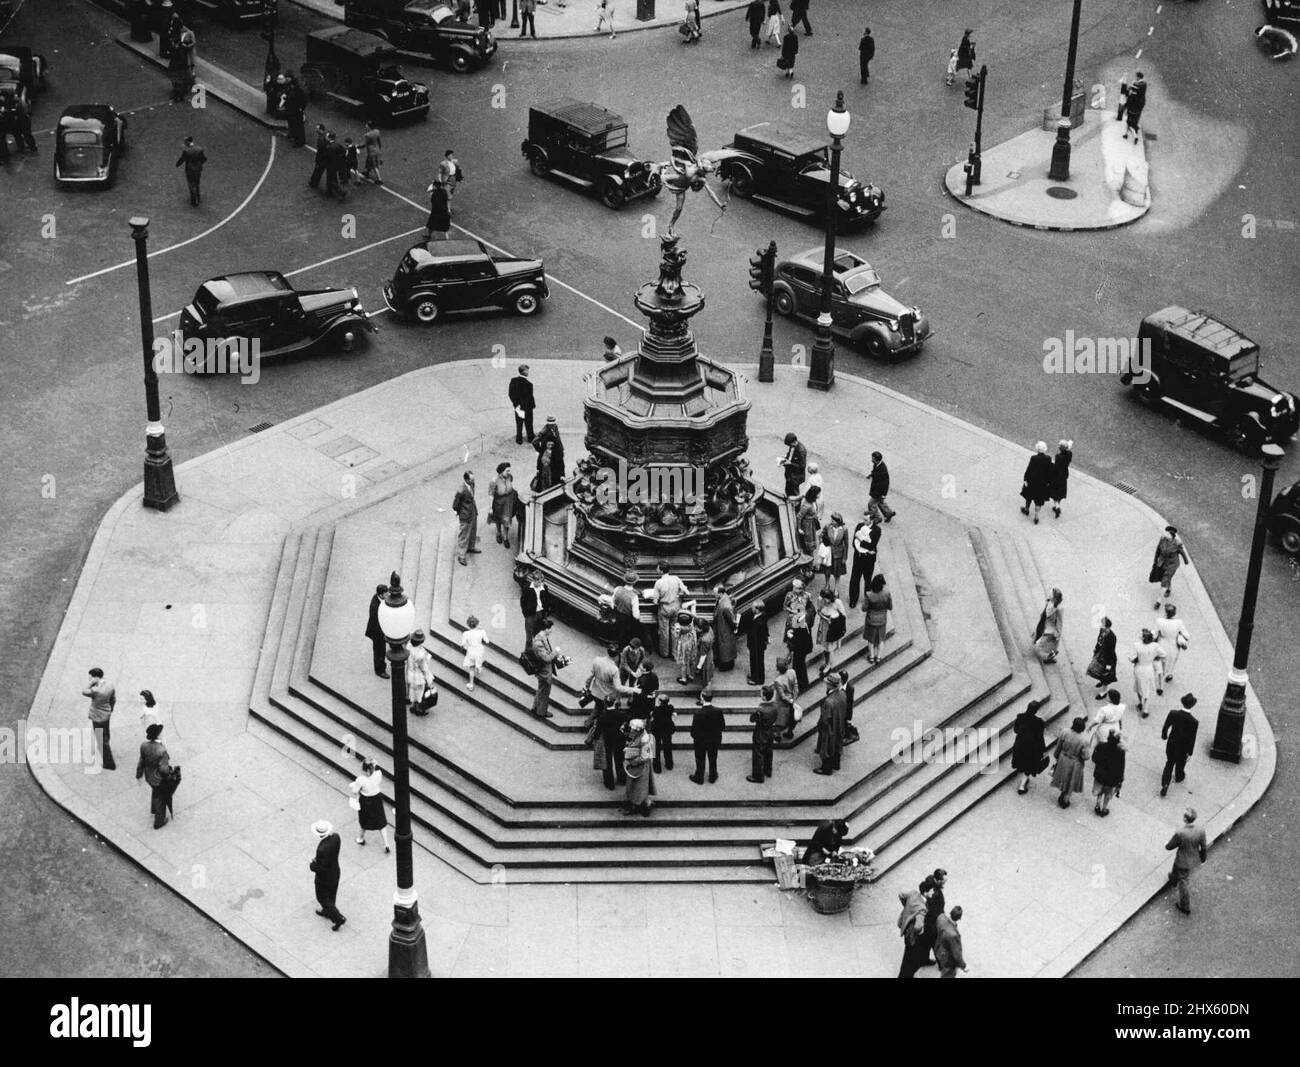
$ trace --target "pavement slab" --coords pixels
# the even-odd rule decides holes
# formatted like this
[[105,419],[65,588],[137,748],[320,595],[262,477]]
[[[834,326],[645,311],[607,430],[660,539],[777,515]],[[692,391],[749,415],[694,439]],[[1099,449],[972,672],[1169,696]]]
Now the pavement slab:
[[[31,710],[28,727],[83,725],[86,657],[102,658],[123,698],[150,684],[164,706],[168,744],[185,769],[175,821],[157,832],[149,824],[147,791],[132,776],[140,729],[127,705],[115,720],[116,773],[83,774],[83,768],[42,762],[30,768],[49,796],[289,975],[370,975],[383,973],[393,871],[377,842],[355,846],[342,776],[319,774],[311,758],[285,748],[235,711],[246,704],[286,530],[336,519],[355,506],[299,482],[297,453],[319,455],[317,424],[353,438],[404,469],[390,484],[362,490],[359,503],[378,503],[435,470],[433,504],[472,441],[482,466],[498,456],[517,457],[507,403],[480,363],[431,367],[358,393],[176,468],[182,503],[166,515],[142,514],[138,487],[115,504],[99,527]],[[1272,734],[1252,691],[1247,731],[1257,742],[1252,757],[1235,766],[1206,758],[1213,713],[1202,715],[1202,741],[1184,784],[1159,801],[1160,722],[1170,691],[1150,719],[1132,723],[1129,780],[1106,821],[1093,816],[1088,793],[1062,813],[1041,779],[1026,798],[999,787],[866,891],[841,916],[817,916],[800,896],[769,885],[477,885],[422,848],[414,862],[435,975],[670,974],[728,976],[891,974],[897,968],[897,893],[938,865],[950,870],[950,902],[969,908],[963,924],[973,976],[1065,974],[1163,887],[1168,860],[1163,846],[1187,797],[1193,795],[1213,841],[1264,792],[1276,762]],[[1140,501],[1080,472],[1072,477],[1069,520],[1022,525],[1009,487],[1018,486],[1027,451],[881,387],[841,374],[831,395],[810,394],[807,408],[790,409],[791,390],[803,390],[804,368],[780,367],[774,387],[750,385],[752,426],[793,426],[820,461],[865,448],[850,432],[859,411],[876,412],[893,473],[901,500],[889,534],[934,554],[942,522],[1018,533],[1067,598],[1066,647],[1074,663],[1086,664],[1093,638],[1089,610],[1104,589],[1128,631],[1151,614],[1144,564],[1164,520]],[[1192,564],[1177,576],[1179,605],[1196,638],[1195,655],[1180,663],[1177,690],[1218,691],[1232,651]],[[336,934],[312,911],[310,823],[325,815],[345,836],[340,904],[350,923]],[[564,425],[580,426],[581,378],[592,363],[554,361],[537,385]],[[933,597],[961,598],[967,572],[930,563],[924,577]],[[488,723],[448,730],[430,725],[437,743],[490,746]],[[779,434],[754,433],[750,457],[756,470],[772,469],[780,455]],[[850,473],[836,474],[830,492],[852,502],[862,489]],[[939,648],[951,638],[953,664],[968,671],[959,636],[938,628]],[[156,572],[139,566],[138,555],[152,529]],[[186,573],[190,586],[168,589],[174,573]],[[187,536],[161,537],[173,520]],[[436,526],[449,516],[419,515]],[[957,492],[943,489],[955,471]]]

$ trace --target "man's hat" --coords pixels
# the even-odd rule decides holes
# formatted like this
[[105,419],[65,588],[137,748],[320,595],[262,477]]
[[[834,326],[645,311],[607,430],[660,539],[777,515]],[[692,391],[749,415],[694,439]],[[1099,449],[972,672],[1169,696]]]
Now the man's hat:
[[1189,693],[1182,696],[1181,703],[1184,709],[1190,709],[1197,704],[1197,699],[1193,694]]
[[318,838],[323,839],[330,835],[333,831],[333,826],[328,820],[319,820],[312,824],[311,830]]

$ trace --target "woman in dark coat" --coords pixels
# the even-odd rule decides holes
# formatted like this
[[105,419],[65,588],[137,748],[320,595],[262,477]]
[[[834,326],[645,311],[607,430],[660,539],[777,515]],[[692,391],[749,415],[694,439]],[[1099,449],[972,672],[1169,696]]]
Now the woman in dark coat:
[[163,731],[163,725],[153,724],[146,728],[147,740],[141,744],[136,772],[136,780],[143,779],[151,788],[150,809],[154,819],[154,828],[159,829],[166,823],[171,805],[171,796],[169,788],[171,769],[169,755],[166,748],[159,739]]
[[714,656],[717,669],[721,671],[728,671],[734,668],[737,653],[736,630],[736,615],[734,605],[725,586],[720,585],[715,590],[717,597],[714,612],[714,629],[715,635]]
[[1119,731],[1113,731],[1107,737],[1095,750],[1092,757],[1094,768],[1094,794],[1097,798],[1094,807],[1095,814],[1103,817],[1109,814],[1109,803],[1112,795],[1118,796],[1123,783],[1126,759]]
[[444,186],[440,183],[435,183],[430,188],[430,211],[426,225],[426,240],[432,240],[435,234],[439,235],[439,239],[444,239],[448,237],[451,226],[448,195]]
[[1035,454],[1030,458],[1024,474],[1021,495],[1025,502],[1021,509],[1021,514],[1028,515],[1031,503],[1034,508],[1033,520],[1036,525],[1039,521],[1039,513],[1042,506],[1050,497],[1053,485],[1054,471],[1052,461],[1047,455],[1047,445],[1040,440],[1035,447]]
[[781,55],[778,65],[784,72],[787,78],[792,78],[794,72],[796,59],[799,49],[799,40],[793,25],[789,25],[782,40]]
[[972,30],[966,29],[958,47],[957,70],[972,70],[976,54],[975,44],[971,36]]
[[1084,764],[1087,757],[1088,742],[1084,734],[1087,722],[1086,717],[1080,716],[1073,719],[1070,731],[1061,735],[1056,744],[1054,752],[1057,760],[1051,781],[1052,787],[1059,789],[1058,806],[1067,809],[1070,805],[1069,794],[1083,792]]
[[806,865],[815,865],[823,862],[839,850],[843,840],[848,833],[848,824],[843,820],[831,820],[820,823],[803,855],[802,862]]
[[1028,791],[1030,779],[1040,773],[1047,765],[1044,735],[1045,724],[1036,712],[1046,703],[1048,698],[1031,701],[1025,710],[1014,721],[1013,729],[1015,737],[1012,756],[1012,768],[1023,776],[1017,791],[1021,796]]
[[821,490],[815,485],[808,488],[803,499],[800,503],[796,515],[796,528],[802,552],[812,557],[816,556],[819,540],[820,523],[817,516],[817,505]]
[[1072,448],[1073,442],[1069,440],[1061,440],[1058,446],[1058,451],[1053,461],[1053,479],[1050,497],[1053,503],[1053,514],[1059,518],[1061,514],[1061,504],[1066,498],[1067,494],[1069,470],[1072,459]]
[[1117,681],[1117,637],[1112,628],[1112,623],[1109,617],[1103,617],[1095,644],[1092,658],[1086,673],[1096,681],[1096,700],[1105,699],[1108,688]]

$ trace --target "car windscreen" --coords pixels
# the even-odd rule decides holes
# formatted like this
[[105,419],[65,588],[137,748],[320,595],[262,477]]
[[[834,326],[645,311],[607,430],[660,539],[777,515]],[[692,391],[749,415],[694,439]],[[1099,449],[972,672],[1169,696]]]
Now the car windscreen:
[[801,173],[816,169],[825,168],[829,166],[825,148],[819,152],[799,157],[796,161],[796,167]]
[[864,290],[880,286],[880,278],[875,270],[865,270],[850,276],[843,280],[849,294],[855,294]]
[[100,136],[93,131],[81,130],[70,130],[65,132],[63,139],[65,144],[69,146],[97,146],[100,142]]
[[1239,354],[1230,361],[1229,370],[1229,378],[1233,381],[1239,381],[1258,374],[1259,366],[1259,350],[1255,348]]
[[621,127],[609,131],[604,135],[603,144],[603,150],[608,150],[627,146],[628,142],[627,127]]
[[220,302],[206,284],[198,290],[193,301],[196,307],[206,316],[210,316],[218,310]]

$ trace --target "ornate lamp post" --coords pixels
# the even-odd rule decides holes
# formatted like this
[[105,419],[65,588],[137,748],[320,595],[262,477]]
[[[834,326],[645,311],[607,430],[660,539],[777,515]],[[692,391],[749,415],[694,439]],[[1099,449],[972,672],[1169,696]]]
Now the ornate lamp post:
[[1210,753],[1211,758],[1237,763],[1241,758],[1245,716],[1245,697],[1248,681],[1247,666],[1253,631],[1255,609],[1275,473],[1279,466],[1284,453],[1276,444],[1263,445],[1263,473],[1243,599],[1234,651],[1233,666],[1229,673],[1225,693],[1218,712],[1214,738]]
[[378,607],[378,620],[388,645],[387,654],[391,677],[394,790],[395,794],[397,887],[394,897],[394,915],[389,942],[389,978],[430,978],[425,934],[418,911],[418,896],[414,887],[411,822],[405,669],[408,653],[406,643],[414,627],[415,610],[402,591],[400,576],[393,571],[387,594]]
[[143,506],[165,512],[180,500],[175,485],[173,466],[165,438],[165,429],[161,422],[157,375],[153,359],[153,330],[147,248],[149,217],[134,216],[129,221],[135,245],[147,415]]
[[1073,0],[1073,8],[1061,110],[1061,121],[1058,125],[1057,138],[1053,146],[1049,174],[1049,180],[1064,181],[1069,179],[1071,151],[1069,121],[1070,117],[1082,0]]
[[817,336],[812,352],[810,371],[807,386],[827,391],[834,383],[834,348],[832,330],[832,287],[838,213],[840,164],[842,149],[842,140],[850,127],[850,115],[844,105],[843,91],[837,93],[836,103],[827,115],[827,128],[832,138],[830,178],[827,191],[825,251],[822,284],[820,311],[817,323]]

